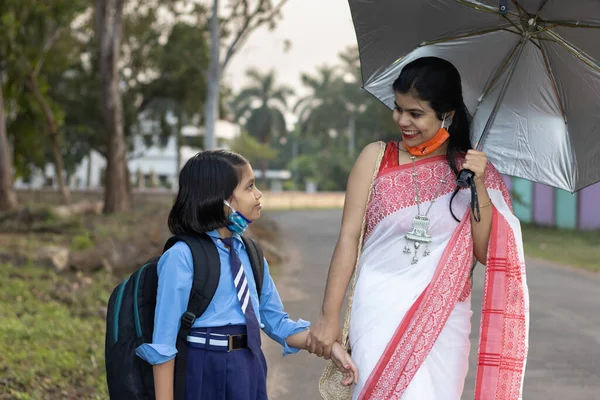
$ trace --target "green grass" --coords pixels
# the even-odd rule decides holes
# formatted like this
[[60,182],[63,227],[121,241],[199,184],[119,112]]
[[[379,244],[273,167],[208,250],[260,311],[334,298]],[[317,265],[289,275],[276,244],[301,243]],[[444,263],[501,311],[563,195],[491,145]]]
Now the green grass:
[[115,281],[105,273],[88,276],[79,275],[61,276],[47,269],[32,266],[16,267],[6,264],[0,264],[0,317],[0,399],[108,399],[104,369],[104,342],[105,322],[102,314]]
[[523,236],[525,251],[526,255],[555,262],[560,264],[587,269],[596,272],[600,271],[600,231],[574,231],[540,227],[532,225],[522,224]]

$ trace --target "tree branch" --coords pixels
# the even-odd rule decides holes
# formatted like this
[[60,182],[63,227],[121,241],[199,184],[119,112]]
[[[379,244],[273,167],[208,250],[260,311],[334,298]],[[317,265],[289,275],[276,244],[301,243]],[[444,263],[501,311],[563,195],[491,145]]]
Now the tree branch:
[[59,26],[50,37],[48,37],[44,44],[40,53],[40,56],[36,63],[34,69],[33,67],[32,74],[37,77],[41,69],[46,56],[60,37],[65,28]]
[[[265,23],[271,21],[280,12],[282,7],[286,4],[288,0],[280,0],[278,4],[269,11],[264,12],[263,8],[267,0],[260,0],[255,9],[248,15],[248,0],[241,0],[244,4],[245,13],[244,14],[244,21],[241,27],[237,32],[234,39],[228,47],[223,61],[221,64],[221,71],[223,72],[226,68],[232,57],[236,54],[239,49],[246,41],[250,34]],[[266,13],[266,15],[262,17],[259,16]]]

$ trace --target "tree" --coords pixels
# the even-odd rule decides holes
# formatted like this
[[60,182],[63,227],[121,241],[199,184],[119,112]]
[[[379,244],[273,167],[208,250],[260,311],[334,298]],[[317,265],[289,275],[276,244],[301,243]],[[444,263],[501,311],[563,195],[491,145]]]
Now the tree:
[[125,0],[96,0],[96,39],[98,43],[99,51],[98,61],[99,67],[104,127],[106,131],[106,159],[107,163],[105,179],[105,194],[104,213],[110,213],[129,210],[131,206],[131,196],[127,158],[127,150],[123,127],[124,121],[122,101],[119,89],[119,68],[118,64],[123,26],[123,9]]
[[207,75],[207,89],[204,114],[205,120],[205,149],[211,149],[216,147],[215,127],[218,114],[220,87],[220,80],[232,58],[243,46],[251,34],[260,27],[266,25],[273,30],[281,15],[280,11],[288,0],[231,0],[225,9],[225,13],[221,13],[220,0],[212,0],[212,14],[210,24],[211,59]]
[[[243,89],[234,99],[233,107],[237,120],[243,120],[248,133],[264,145],[268,146],[271,138],[284,136],[287,132],[284,114],[288,110],[287,98],[293,94],[293,90],[285,85],[277,85],[275,71],[270,71],[264,74],[254,69],[250,69],[246,72],[250,82],[249,86]],[[262,162],[262,179],[266,181],[266,173],[268,166],[268,159],[264,158]]]
[[301,126],[301,130],[303,134],[308,134],[317,135],[325,140],[330,129],[337,129],[345,124],[341,124],[340,117],[344,108],[344,84],[339,69],[336,67],[323,66],[318,68],[316,75],[306,74],[302,74],[301,79],[304,86],[309,90],[309,94],[299,99],[294,106],[293,110],[296,115]]
[[31,95],[32,105],[38,108],[40,114],[45,120],[45,129],[49,135],[52,157],[54,161],[56,178],[65,203],[70,203],[70,196],[64,177],[64,168],[60,129],[60,115],[61,111],[48,95],[48,86],[45,73],[47,59],[63,57],[61,61],[68,60],[73,52],[61,52],[58,57],[54,52],[56,45],[62,38],[70,33],[70,25],[74,18],[85,9],[85,3],[81,1],[66,2],[62,0],[51,0],[41,4],[32,0],[24,1],[7,1],[2,3],[0,10],[3,26],[3,48],[8,60],[9,75],[13,81],[20,81],[21,87],[25,87]]
[[6,123],[3,92],[2,86],[2,82],[0,79],[0,211],[9,211],[17,206],[17,199],[13,188],[12,161],[11,151],[6,132]]
[[[195,122],[198,111],[204,103],[206,90],[206,70],[209,60],[207,41],[204,40],[206,28],[197,24],[192,25],[185,22],[178,22],[172,28],[166,43],[161,49],[157,58],[157,69],[160,73],[160,77],[147,85],[143,90],[144,102],[140,108],[141,112],[148,111],[148,115],[160,121],[165,120],[167,112],[173,114],[177,120],[175,130],[178,157],[177,168],[181,166],[182,129],[184,124]],[[162,138],[166,138],[172,133],[168,127],[158,132]],[[160,124],[165,127],[168,125]]]
[[272,160],[278,155],[278,151],[266,144],[260,142],[246,132],[242,132],[240,136],[231,143],[231,150],[241,154],[252,164],[256,164],[265,160]]

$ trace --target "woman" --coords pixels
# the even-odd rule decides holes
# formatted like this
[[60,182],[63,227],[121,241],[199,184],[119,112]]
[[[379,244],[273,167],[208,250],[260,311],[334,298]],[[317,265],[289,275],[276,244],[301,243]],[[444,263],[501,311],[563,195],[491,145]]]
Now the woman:
[[[349,345],[360,376],[353,392],[353,399],[455,400],[461,399],[468,367],[473,257],[486,266],[486,273],[475,399],[521,399],[528,338],[528,300],[520,226],[512,211],[508,193],[500,175],[488,162],[484,153],[473,150],[470,141],[470,119],[463,101],[460,74],[450,62],[434,57],[425,57],[407,64],[394,84],[395,106],[393,117],[401,132],[401,142],[369,144],[359,156],[349,178],[341,231],[330,266],[321,318],[309,337],[309,351],[329,358],[331,346],[340,336],[339,317],[345,293],[357,260],[356,280],[349,325]],[[457,173],[463,169],[473,170],[476,194],[472,201],[471,189],[457,190]]]

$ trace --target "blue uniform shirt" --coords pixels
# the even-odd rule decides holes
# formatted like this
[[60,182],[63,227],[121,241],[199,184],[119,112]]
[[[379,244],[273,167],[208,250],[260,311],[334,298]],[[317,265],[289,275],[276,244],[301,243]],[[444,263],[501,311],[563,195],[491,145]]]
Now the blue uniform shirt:
[[[193,260],[190,248],[183,242],[178,242],[162,255],[158,263],[158,285],[153,338],[152,343],[143,344],[136,349],[136,354],[151,364],[161,364],[175,357],[176,353],[176,340],[180,325],[180,318],[187,308],[193,277]],[[311,323],[300,319],[296,322],[290,319],[284,308],[269,271],[268,264],[265,259],[264,279],[260,303],[249,258],[244,245],[239,235],[234,234],[234,247],[241,261],[247,278],[254,309],[259,310],[258,317],[260,326],[268,336],[282,345],[284,349],[283,355],[297,353],[298,349],[290,347],[285,342],[286,338],[307,329]],[[217,246],[221,265],[220,281],[215,295],[204,314],[195,320],[193,328],[219,327],[229,325],[245,325],[245,319],[235,289],[229,259],[229,253],[216,230],[207,233]]]

